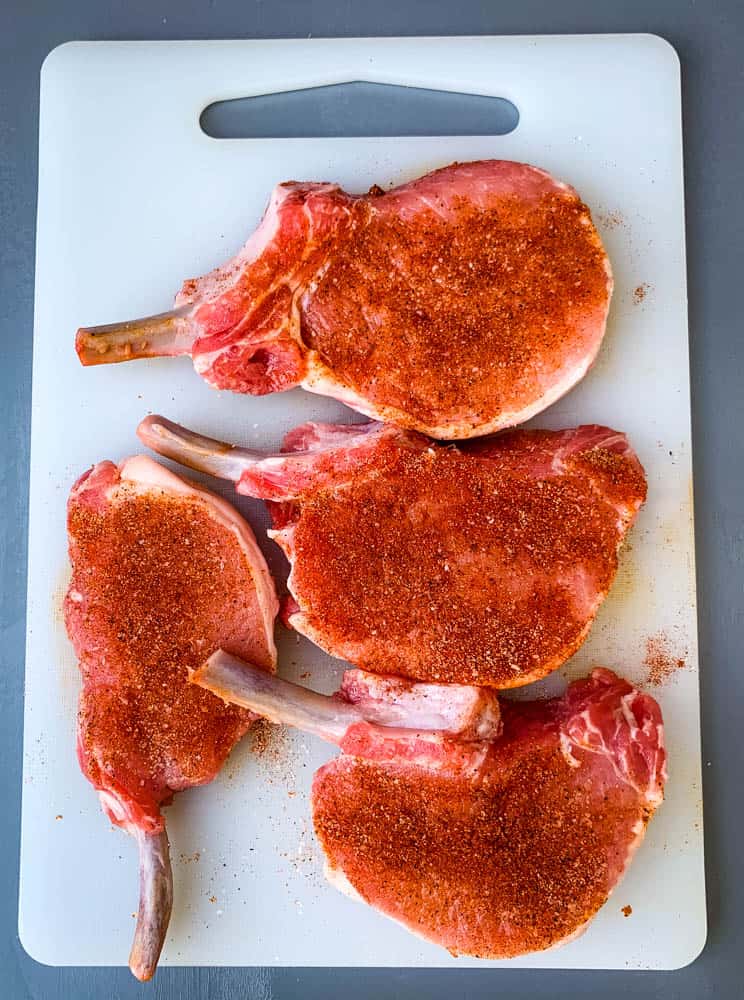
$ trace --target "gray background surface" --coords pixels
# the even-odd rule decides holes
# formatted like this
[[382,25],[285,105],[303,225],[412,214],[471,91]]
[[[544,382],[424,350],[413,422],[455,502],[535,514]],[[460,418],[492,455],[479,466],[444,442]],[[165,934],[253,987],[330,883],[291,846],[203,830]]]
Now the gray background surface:
[[[67,3],[0,2],[0,425],[3,429],[0,462],[0,571],[3,577],[0,610],[0,799],[0,835],[4,862],[0,868],[0,994],[10,1000],[30,998],[126,998],[145,994],[158,998],[295,997],[368,997],[483,998],[498,994],[506,998],[635,997],[727,1000],[744,996],[741,972],[741,928],[744,923],[744,853],[739,840],[744,817],[741,797],[742,747],[739,718],[744,700],[741,660],[744,648],[744,346],[740,301],[744,253],[744,4],[736,0],[564,0],[514,0],[504,3],[466,0],[252,0],[131,0],[71,0]],[[16,931],[21,765],[28,454],[30,408],[39,67],[48,50],[69,39],[125,39],[513,33],[629,32],[653,31],[672,41],[681,56],[683,76],[695,484],[704,750],[706,857],[710,930],[707,947],[696,963],[675,973],[588,973],[488,970],[446,972],[365,970],[163,969],[149,987],[137,984],[124,969],[52,969],[38,965],[23,953]]]

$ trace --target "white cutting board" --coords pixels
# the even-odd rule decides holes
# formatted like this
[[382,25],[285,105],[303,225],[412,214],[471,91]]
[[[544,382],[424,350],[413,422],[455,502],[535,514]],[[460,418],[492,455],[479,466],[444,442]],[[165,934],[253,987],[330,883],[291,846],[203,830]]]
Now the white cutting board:
[[[186,277],[201,274],[234,252],[257,223],[273,183],[287,178],[336,180],[353,192],[407,180],[452,161],[497,156],[536,163],[575,185],[594,212],[615,269],[616,289],[607,337],[597,364],[581,385],[534,423],[552,427],[595,421],[626,430],[649,474],[649,500],[633,532],[615,585],[586,644],[561,674],[571,677],[600,662],[640,683],[646,681],[646,642],[663,635],[663,652],[686,663],[654,691],[664,710],[669,756],[669,792],[627,877],[584,936],[564,949],[506,963],[523,967],[674,968],[690,962],[702,949],[706,931],[703,859],[679,65],[672,47],[653,35],[617,36],[129,43],[72,43],[53,51],[42,70],[34,365],[20,935],[31,956],[50,964],[124,964],[132,935],[137,883],[135,845],[106,821],[74,758],[77,670],[58,610],[66,582],[65,500],[75,476],[98,459],[121,459],[139,449],[134,427],[147,411],[159,411],[196,429],[251,446],[276,448],[288,427],[310,418],[349,419],[341,405],[300,392],[255,399],[210,391],[193,372],[188,359],[151,361],[83,370],[72,349],[75,327],[161,311]],[[313,771],[334,752],[314,739],[279,731],[261,756],[252,755],[245,740],[212,786],[182,794],[168,811],[176,900],[162,963],[206,965],[484,966],[430,945],[326,885],[309,818],[307,794]],[[503,137],[212,140],[199,131],[199,112],[213,100],[358,80],[503,96],[513,101],[522,115],[516,131]],[[305,640],[281,631],[281,672],[324,690],[333,690],[341,668]],[[261,537],[266,523],[260,503],[239,502]],[[284,558],[262,537],[271,567],[283,579]]]

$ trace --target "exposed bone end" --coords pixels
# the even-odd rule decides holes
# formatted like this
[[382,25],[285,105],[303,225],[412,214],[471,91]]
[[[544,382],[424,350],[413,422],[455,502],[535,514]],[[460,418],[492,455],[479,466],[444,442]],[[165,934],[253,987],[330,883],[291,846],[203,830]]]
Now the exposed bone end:
[[198,668],[189,672],[189,680],[208,690],[226,702],[236,704],[260,715],[274,723],[289,725],[334,743],[340,743],[350,726],[362,721],[363,717],[353,706],[338,699],[317,693],[273,675],[219,649]]
[[498,697],[484,688],[417,683],[394,677],[378,676],[357,670],[347,672],[340,697],[323,695],[270,674],[222,650],[217,650],[200,667],[189,671],[189,680],[208,690],[226,702],[239,705],[275,723],[290,725],[342,746],[351,728],[363,722],[371,725],[371,730],[392,733],[425,734],[449,736],[466,743],[497,739],[502,731]]
[[187,306],[163,313],[125,322],[79,329],[76,334],[75,347],[81,363],[86,366],[115,363],[149,357],[176,356],[190,353],[197,334],[188,317],[191,307]]
[[234,446],[222,441],[199,434],[160,415],[152,415],[142,421],[136,431],[142,442],[156,452],[195,470],[234,482],[239,493],[261,499],[277,501],[294,500],[330,485],[340,485],[353,479],[356,471],[366,464],[382,438],[401,439],[408,447],[411,435],[402,435],[396,428],[385,428],[373,423],[348,427],[307,423],[286,437],[291,444],[289,451],[270,453]]
[[138,830],[140,895],[136,927],[129,959],[129,969],[139,981],[147,981],[154,975],[165,938],[171,914],[173,897],[172,875],[167,834],[165,830],[152,835]]
[[264,453],[239,448],[218,440],[194,432],[158,414],[153,414],[143,419],[137,429],[138,436],[145,445],[157,453],[194,470],[237,483],[245,472],[266,459]]

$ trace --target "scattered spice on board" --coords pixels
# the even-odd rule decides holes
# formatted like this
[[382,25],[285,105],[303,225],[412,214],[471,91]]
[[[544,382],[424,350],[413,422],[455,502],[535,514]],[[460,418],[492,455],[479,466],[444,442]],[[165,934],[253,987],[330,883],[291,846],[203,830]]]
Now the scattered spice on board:
[[254,723],[249,731],[250,748],[253,753],[260,757],[266,758],[269,762],[278,763],[285,761],[288,755],[287,733],[284,727],[278,726],[260,718]]
[[623,907],[622,906],[621,911],[626,918],[632,914],[633,910],[631,905],[627,905]]
[[643,662],[647,670],[647,676],[646,683],[652,686],[658,686],[664,683],[673,675],[676,670],[684,669],[686,665],[685,659],[672,652],[668,638],[665,633],[661,632],[653,636],[648,637],[646,641],[646,655]]
[[274,731],[274,726],[265,720],[259,719],[254,723],[249,732],[250,736],[250,743],[251,751],[258,756],[262,756],[275,750],[272,746]]
[[650,285],[647,283],[642,283],[636,287],[633,293],[634,304],[641,304],[644,300],[647,294],[650,289]]
[[624,219],[622,215],[619,211],[611,211],[599,213],[597,216],[597,220],[602,228],[609,230],[613,230],[624,224]]

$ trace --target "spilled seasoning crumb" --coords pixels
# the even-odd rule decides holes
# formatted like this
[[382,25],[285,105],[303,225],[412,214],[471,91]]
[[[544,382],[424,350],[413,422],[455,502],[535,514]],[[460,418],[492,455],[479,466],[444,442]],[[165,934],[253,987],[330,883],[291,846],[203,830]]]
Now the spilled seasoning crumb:
[[602,228],[609,230],[613,230],[626,224],[622,215],[619,211],[609,211],[600,213],[597,216],[597,220]]
[[621,911],[626,918],[632,914],[633,910],[631,905],[627,905],[623,907],[622,906]]
[[213,895],[209,897],[209,902],[213,904],[217,902],[217,897]]
[[646,654],[643,662],[647,670],[646,684],[653,686],[658,686],[664,683],[677,671],[686,667],[686,660],[672,651],[668,638],[665,633],[661,632],[653,636],[648,637],[646,641]]
[[273,724],[263,719],[258,719],[249,732],[249,750],[255,758],[260,771],[260,779],[263,786],[281,785],[283,789],[295,787],[297,774],[298,759],[294,749],[290,732],[285,726]]
[[182,853],[180,855],[180,861],[184,864],[194,863],[200,861],[200,853],[201,852],[197,851],[190,855]]
[[61,814],[57,814],[54,819],[58,821],[63,819],[63,815]]
[[276,725],[264,719],[258,719],[249,730],[250,748],[254,754],[271,762],[279,762],[285,758],[287,750],[286,741],[286,736],[284,728]]
[[650,285],[647,283],[642,283],[635,288],[633,294],[633,299],[635,304],[639,304],[643,302],[647,294],[650,289]]
[[296,872],[303,875],[314,885],[320,887],[323,883],[320,873],[322,869],[323,861],[311,825],[306,819],[302,819],[300,823],[299,838],[296,849],[281,853]]

